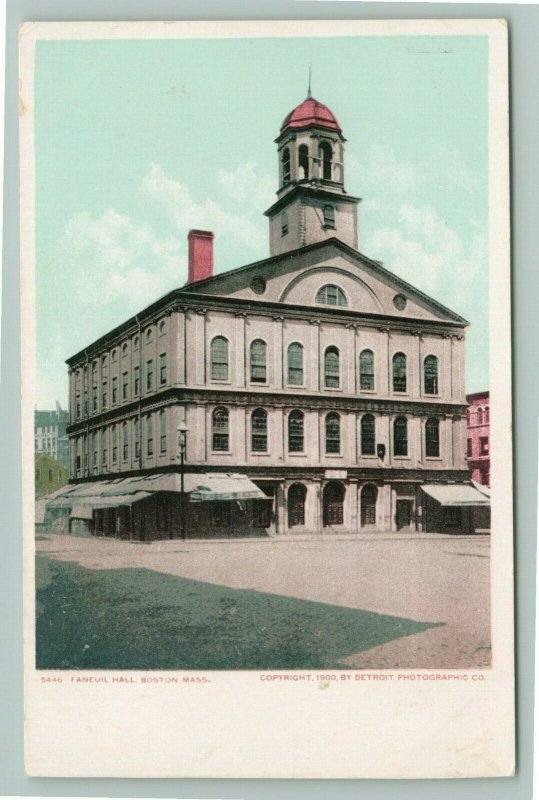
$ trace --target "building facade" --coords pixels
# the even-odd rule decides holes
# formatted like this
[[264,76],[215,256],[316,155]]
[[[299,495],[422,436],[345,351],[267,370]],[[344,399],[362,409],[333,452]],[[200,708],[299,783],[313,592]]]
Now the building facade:
[[65,486],[69,480],[69,472],[67,468],[57,460],[44,453],[41,453],[35,456],[35,493],[36,499],[43,497]]
[[36,454],[45,453],[62,464],[65,468],[69,468],[69,442],[67,434],[67,427],[69,423],[69,412],[61,408],[57,401],[55,410],[34,410],[34,449]]
[[467,457],[468,465],[472,473],[472,480],[484,486],[490,487],[490,421],[489,391],[481,392],[467,395],[468,408],[467,413]]
[[[310,96],[285,119],[277,139],[279,174],[277,201],[265,212],[269,220],[270,258],[214,276],[212,232],[189,231],[189,283],[157,301],[68,360],[70,389],[70,476],[75,484],[94,482],[96,496],[117,484],[148,493],[138,500],[98,501],[88,518],[96,531],[128,530],[133,538],[177,535],[182,513],[188,533],[255,531],[270,533],[379,530],[429,530],[429,522],[447,532],[469,532],[471,513],[428,495],[428,485],[468,485],[470,476],[466,459],[465,320],[358,251],[357,198],[347,194],[344,182],[344,136],[333,113]],[[254,492],[219,492],[216,479],[226,475],[251,482]],[[184,493],[172,490],[165,477],[184,472]],[[180,470],[177,427],[186,427],[184,465]]]

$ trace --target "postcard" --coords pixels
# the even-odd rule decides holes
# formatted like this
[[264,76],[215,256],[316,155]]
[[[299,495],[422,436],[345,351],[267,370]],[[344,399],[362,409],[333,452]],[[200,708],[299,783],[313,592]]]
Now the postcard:
[[95,777],[444,778],[508,776],[514,771],[511,395],[507,27],[504,19],[478,20],[132,23],[26,23],[20,30],[20,81],[26,768],[29,775]]

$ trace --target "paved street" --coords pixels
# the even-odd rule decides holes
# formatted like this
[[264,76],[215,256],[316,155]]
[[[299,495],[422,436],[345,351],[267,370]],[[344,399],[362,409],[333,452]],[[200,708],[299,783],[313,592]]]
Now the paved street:
[[[317,668],[470,668],[490,664],[489,595],[489,537],[458,537],[380,533],[371,535],[225,541],[170,541],[141,544],[53,535],[38,540],[38,629],[41,620],[42,667],[59,658],[63,666],[130,666],[110,655],[115,641],[110,627],[120,623],[129,627],[129,652],[140,668],[151,668],[153,656],[156,668]],[[80,642],[81,655],[64,653],[59,643],[69,630],[76,640],[82,629],[92,641]],[[137,640],[147,653],[144,657],[134,650]],[[171,651],[171,643],[183,643],[176,656]],[[54,654],[47,643],[52,636],[57,638]],[[120,658],[128,658],[125,645]]]

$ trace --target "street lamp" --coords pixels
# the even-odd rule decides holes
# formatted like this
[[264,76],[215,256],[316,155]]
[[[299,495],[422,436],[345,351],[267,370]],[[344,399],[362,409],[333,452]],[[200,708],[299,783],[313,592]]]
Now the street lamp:
[[180,490],[181,496],[180,519],[180,535],[182,539],[185,539],[185,498],[184,475],[185,471],[184,467],[185,463],[186,441],[186,436],[189,429],[186,424],[183,422],[177,426],[178,442],[178,447],[180,458]]

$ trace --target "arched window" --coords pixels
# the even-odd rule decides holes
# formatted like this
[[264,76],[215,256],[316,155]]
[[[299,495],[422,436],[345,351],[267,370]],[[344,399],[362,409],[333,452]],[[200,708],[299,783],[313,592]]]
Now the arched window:
[[407,418],[400,416],[394,420],[393,430],[394,428],[394,436],[393,451],[395,456],[408,456]]
[[267,452],[268,437],[267,430],[267,412],[263,409],[256,409],[252,412],[251,419],[251,448],[253,452]]
[[332,178],[332,150],[331,145],[327,142],[321,142],[319,149],[319,156],[321,160],[322,164],[322,176],[324,179],[331,180]]
[[324,224],[324,228],[335,229],[335,208],[330,205],[325,205],[323,210]]
[[159,324],[159,334],[161,335],[165,333],[166,331],[166,324],[165,320],[161,320]]
[[365,414],[361,419],[361,455],[375,455],[376,451],[375,440],[375,417],[371,414]]
[[282,211],[284,212],[281,215],[281,235],[284,236],[288,234],[288,216],[286,211]]
[[137,336],[135,336],[133,342],[134,349],[138,348],[139,344],[139,337]]
[[229,365],[228,340],[222,336],[216,336],[211,342],[210,350],[211,354],[211,380],[228,380],[229,374]]
[[483,423],[483,410],[482,408],[478,408],[477,411],[477,423],[478,425],[482,425]]
[[406,356],[402,353],[396,353],[393,357],[392,363],[393,383],[393,391],[398,392],[406,392],[407,386],[406,363]]
[[250,344],[250,378],[251,382],[260,383],[266,383],[267,379],[267,368],[266,364],[267,356],[267,345],[263,340],[257,339]]
[[290,486],[288,493],[288,528],[305,524],[305,510],[306,488],[303,484],[295,483]]
[[328,388],[338,388],[340,383],[340,375],[339,352],[337,348],[333,346],[326,348],[324,359],[324,385]]
[[365,484],[361,491],[361,526],[363,527],[376,524],[376,505],[378,490],[373,484]]
[[437,418],[430,418],[426,422],[425,429],[426,457],[439,457],[440,453],[439,421]]
[[288,417],[288,448],[289,452],[303,452],[304,448],[304,414],[299,410],[293,410]]
[[485,409],[484,416],[484,420],[485,424],[488,424],[489,422],[489,406],[486,406]]
[[212,449],[215,451],[229,451],[229,415],[228,410],[222,407],[214,409],[212,416]]
[[424,361],[424,393],[434,395],[438,394],[438,358],[433,355],[428,355]]
[[288,384],[291,385],[301,386],[304,382],[303,363],[303,347],[299,342],[294,342],[289,345],[287,354],[288,356]]
[[323,522],[324,526],[338,525],[342,525],[344,520],[344,506],[345,488],[342,483],[335,481],[331,481],[324,487],[323,494]]
[[316,295],[316,302],[328,305],[336,305],[344,307],[348,305],[345,293],[341,288],[335,285],[329,284],[319,289]]
[[147,329],[146,334],[146,338],[147,342],[151,341],[152,339],[152,329],[151,327]]
[[471,412],[469,407],[466,412],[467,424],[469,427],[471,423]]
[[287,184],[290,180],[290,152],[288,147],[285,147],[282,154],[283,184]]
[[128,350],[128,345],[126,341],[122,346],[122,354],[125,355],[127,354]]
[[360,390],[374,390],[374,354],[372,350],[366,349],[361,352],[359,361],[360,381]]
[[340,418],[338,414],[331,412],[333,413],[328,413],[325,419],[325,448],[326,454],[339,454],[341,449],[340,434]]
[[299,146],[298,152],[299,172],[299,179],[302,180],[308,179],[309,175],[309,168],[308,147],[303,144]]

